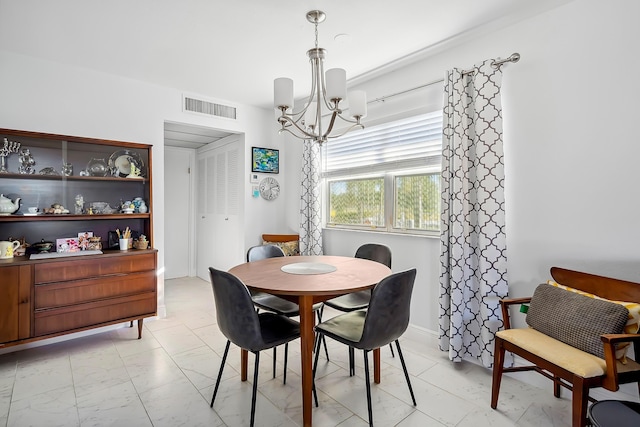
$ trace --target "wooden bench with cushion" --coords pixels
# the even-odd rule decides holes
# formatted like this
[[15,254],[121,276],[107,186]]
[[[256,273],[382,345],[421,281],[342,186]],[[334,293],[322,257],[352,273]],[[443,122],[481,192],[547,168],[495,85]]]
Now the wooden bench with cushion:
[[[491,406],[494,410],[497,406],[502,373],[533,370],[552,380],[554,384],[554,395],[560,398],[560,386],[572,390],[572,427],[587,426],[587,409],[590,389],[600,387],[617,392],[620,384],[640,381],[640,365],[635,360],[640,360],[640,336],[637,329],[640,324],[640,284],[636,283],[553,267],[551,271],[552,280],[537,287],[532,297],[507,299],[501,301],[505,329],[496,333]],[[528,328],[510,328],[509,307],[513,305],[521,306],[528,304],[527,319]],[[503,367],[506,350],[534,364],[530,366]],[[628,356],[633,347],[634,360]]]

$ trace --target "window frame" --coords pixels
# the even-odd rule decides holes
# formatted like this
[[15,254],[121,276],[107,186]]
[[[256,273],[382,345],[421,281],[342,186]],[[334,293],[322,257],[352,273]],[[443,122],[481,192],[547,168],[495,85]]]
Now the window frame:
[[[323,178],[323,188],[326,195],[324,198],[326,201],[323,216],[324,227],[330,229],[336,229],[362,231],[388,233],[404,235],[413,235],[439,237],[441,230],[422,230],[422,229],[395,227],[394,220],[396,211],[397,193],[395,183],[396,177],[440,174],[440,168],[433,166],[419,169],[388,171],[374,174],[358,175],[345,175],[328,178]],[[332,223],[329,221],[331,208],[329,190],[331,182],[370,179],[372,178],[383,178],[384,188],[384,201],[383,205],[385,222],[384,226],[376,226],[353,224],[346,224]]]
[[[428,155],[425,162],[421,165],[410,157],[396,161],[374,165],[372,168],[359,166],[350,169],[326,170],[326,153],[323,146],[322,158],[323,170],[321,177],[322,198],[324,206],[322,222],[324,227],[328,229],[376,232],[400,235],[411,235],[435,237],[439,237],[441,230],[426,230],[411,228],[395,227],[396,208],[398,197],[395,185],[396,177],[434,174],[441,175],[442,166],[441,161],[441,149],[437,155]],[[384,196],[383,209],[384,225],[342,224],[330,222],[331,215],[330,192],[331,183],[335,182],[368,179],[366,178],[382,178],[384,185]],[[397,118],[392,118],[377,124],[384,125],[391,124],[396,121],[424,115],[430,120],[432,114],[439,114],[442,121],[442,110],[434,110],[430,112],[422,112]],[[440,148],[442,143],[442,124],[440,134]],[[356,169],[355,174],[348,171]],[[366,172],[362,169],[374,169]],[[339,141],[329,143],[340,143]]]

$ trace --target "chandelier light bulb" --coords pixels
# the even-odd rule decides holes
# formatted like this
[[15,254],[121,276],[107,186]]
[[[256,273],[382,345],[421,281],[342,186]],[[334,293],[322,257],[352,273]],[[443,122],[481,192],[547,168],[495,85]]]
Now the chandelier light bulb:
[[336,100],[338,101],[346,99],[346,70],[339,68],[332,68],[334,69],[327,70],[325,74],[326,86],[326,96],[328,100]]
[[283,108],[288,109],[293,107],[293,80],[289,78],[278,78],[274,80],[274,106],[279,109]]
[[349,103],[349,112],[350,116],[358,119],[366,117],[367,113],[366,93],[361,90],[350,91],[348,99]]

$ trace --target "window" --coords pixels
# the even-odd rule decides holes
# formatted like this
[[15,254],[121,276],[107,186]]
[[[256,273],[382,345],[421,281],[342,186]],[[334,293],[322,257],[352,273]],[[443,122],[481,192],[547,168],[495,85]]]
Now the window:
[[362,131],[350,133],[325,145],[324,177],[327,185],[327,204],[326,222],[328,226],[356,229],[375,229],[380,231],[421,233],[438,232],[440,220],[440,182],[442,131],[442,111],[437,111],[366,128]]

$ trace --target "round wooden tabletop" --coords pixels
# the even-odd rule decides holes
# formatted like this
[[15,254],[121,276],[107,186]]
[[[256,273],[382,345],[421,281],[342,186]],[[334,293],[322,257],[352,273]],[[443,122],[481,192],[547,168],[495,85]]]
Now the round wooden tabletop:
[[[334,295],[348,293],[371,288],[384,278],[391,274],[391,269],[380,263],[373,261],[359,258],[336,256],[291,256],[272,258],[240,264],[228,271],[239,278],[249,287],[253,289],[279,295]],[[284,265],[313,263],[317,268],[307,268],[302,264],[300,269],[291,270],[309,270],[307,274],[298,274],[285,272],[281,269]],[[330,268],[323,268],[322,264],[335,267],[335,271],[323,272]]]

